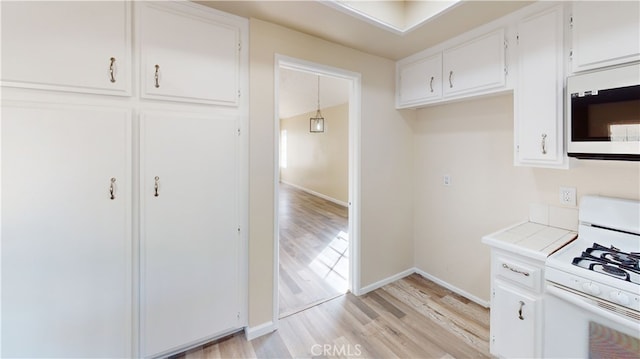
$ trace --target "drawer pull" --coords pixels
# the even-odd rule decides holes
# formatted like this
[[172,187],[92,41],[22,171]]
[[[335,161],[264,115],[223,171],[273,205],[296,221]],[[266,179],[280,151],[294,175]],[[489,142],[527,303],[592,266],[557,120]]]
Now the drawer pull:
[[159,195],[158,191],[159,189],[159,177],[157,176],[155,176],[154,181],[154,197],[158,197]]
[[518,302],[520,303],[520,307],[518,311],[518,317],[520,320],[524,320],[524,318],[522,314],[523,306],[526,304],[522,301]]
[[110,199],[113,200],[115,199],[114,189],[114,185],[116,181],[116,178],[112,177],[110,180],[109,193],[110,191]]
[[503,263],[502,266],[503,268],[511,270],[513,272],[521,274],[528,277],[530,274],[530,273],[518,270],[507,265],[508,264]]

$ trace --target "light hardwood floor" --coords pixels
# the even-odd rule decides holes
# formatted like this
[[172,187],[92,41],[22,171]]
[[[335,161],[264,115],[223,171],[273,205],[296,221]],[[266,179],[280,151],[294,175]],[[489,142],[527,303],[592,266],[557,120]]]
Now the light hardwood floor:
[[314,357],[371,358],[489,358],[489,314],[488,310],[418,275],[414,274],[359,297],[349,293],[287,317],[279,321],[279,330],[248,342],[241,332],[175,357],[180,359],[221,358],[309,358]]
[[348,288],[347,278],[348,274],[348,208],[339,205],[308,193],[286,184],[280,184],[279,211],[280,242],[279,253],[280,260],[279,295],[280,317],[284,317],[318,303],[345,293]]

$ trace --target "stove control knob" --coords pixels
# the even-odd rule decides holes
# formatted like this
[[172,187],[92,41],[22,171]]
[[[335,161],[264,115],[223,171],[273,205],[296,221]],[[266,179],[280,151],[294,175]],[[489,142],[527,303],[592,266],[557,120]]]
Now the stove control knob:
[[629,297],[625,294],[619,291],[612,291],[614,292],[610,292],[610,298],[612,301],[621,305],[628,305],[629,303]]
[[583,290],[587,293],[596,296],[600,294],[601,292],[600,288],[595,284],[591,282],[586,282],[582,284],[582,286]]

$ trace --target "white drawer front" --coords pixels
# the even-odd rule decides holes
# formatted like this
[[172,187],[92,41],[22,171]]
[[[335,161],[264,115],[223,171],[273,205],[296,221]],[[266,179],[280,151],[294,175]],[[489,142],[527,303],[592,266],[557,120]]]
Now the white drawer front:
[[493,260],[494,272],[496,275],[514,282],[538,292],[541,290],[541,268],[504,257],[498,256],[494,262]]

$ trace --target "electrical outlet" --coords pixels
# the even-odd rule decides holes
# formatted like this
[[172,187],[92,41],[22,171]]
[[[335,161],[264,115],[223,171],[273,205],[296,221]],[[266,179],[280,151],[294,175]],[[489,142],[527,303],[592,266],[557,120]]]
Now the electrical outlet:
[[576,188],[570,187],[560,187],[560,193],[559,191],[560,199],[560,203],[563,205],[574,206],[574,208],[577,204],[576,195]]
[[448,186],[452,185],[451,184],[451,176],[449,175],[443,175],[443,185]]

